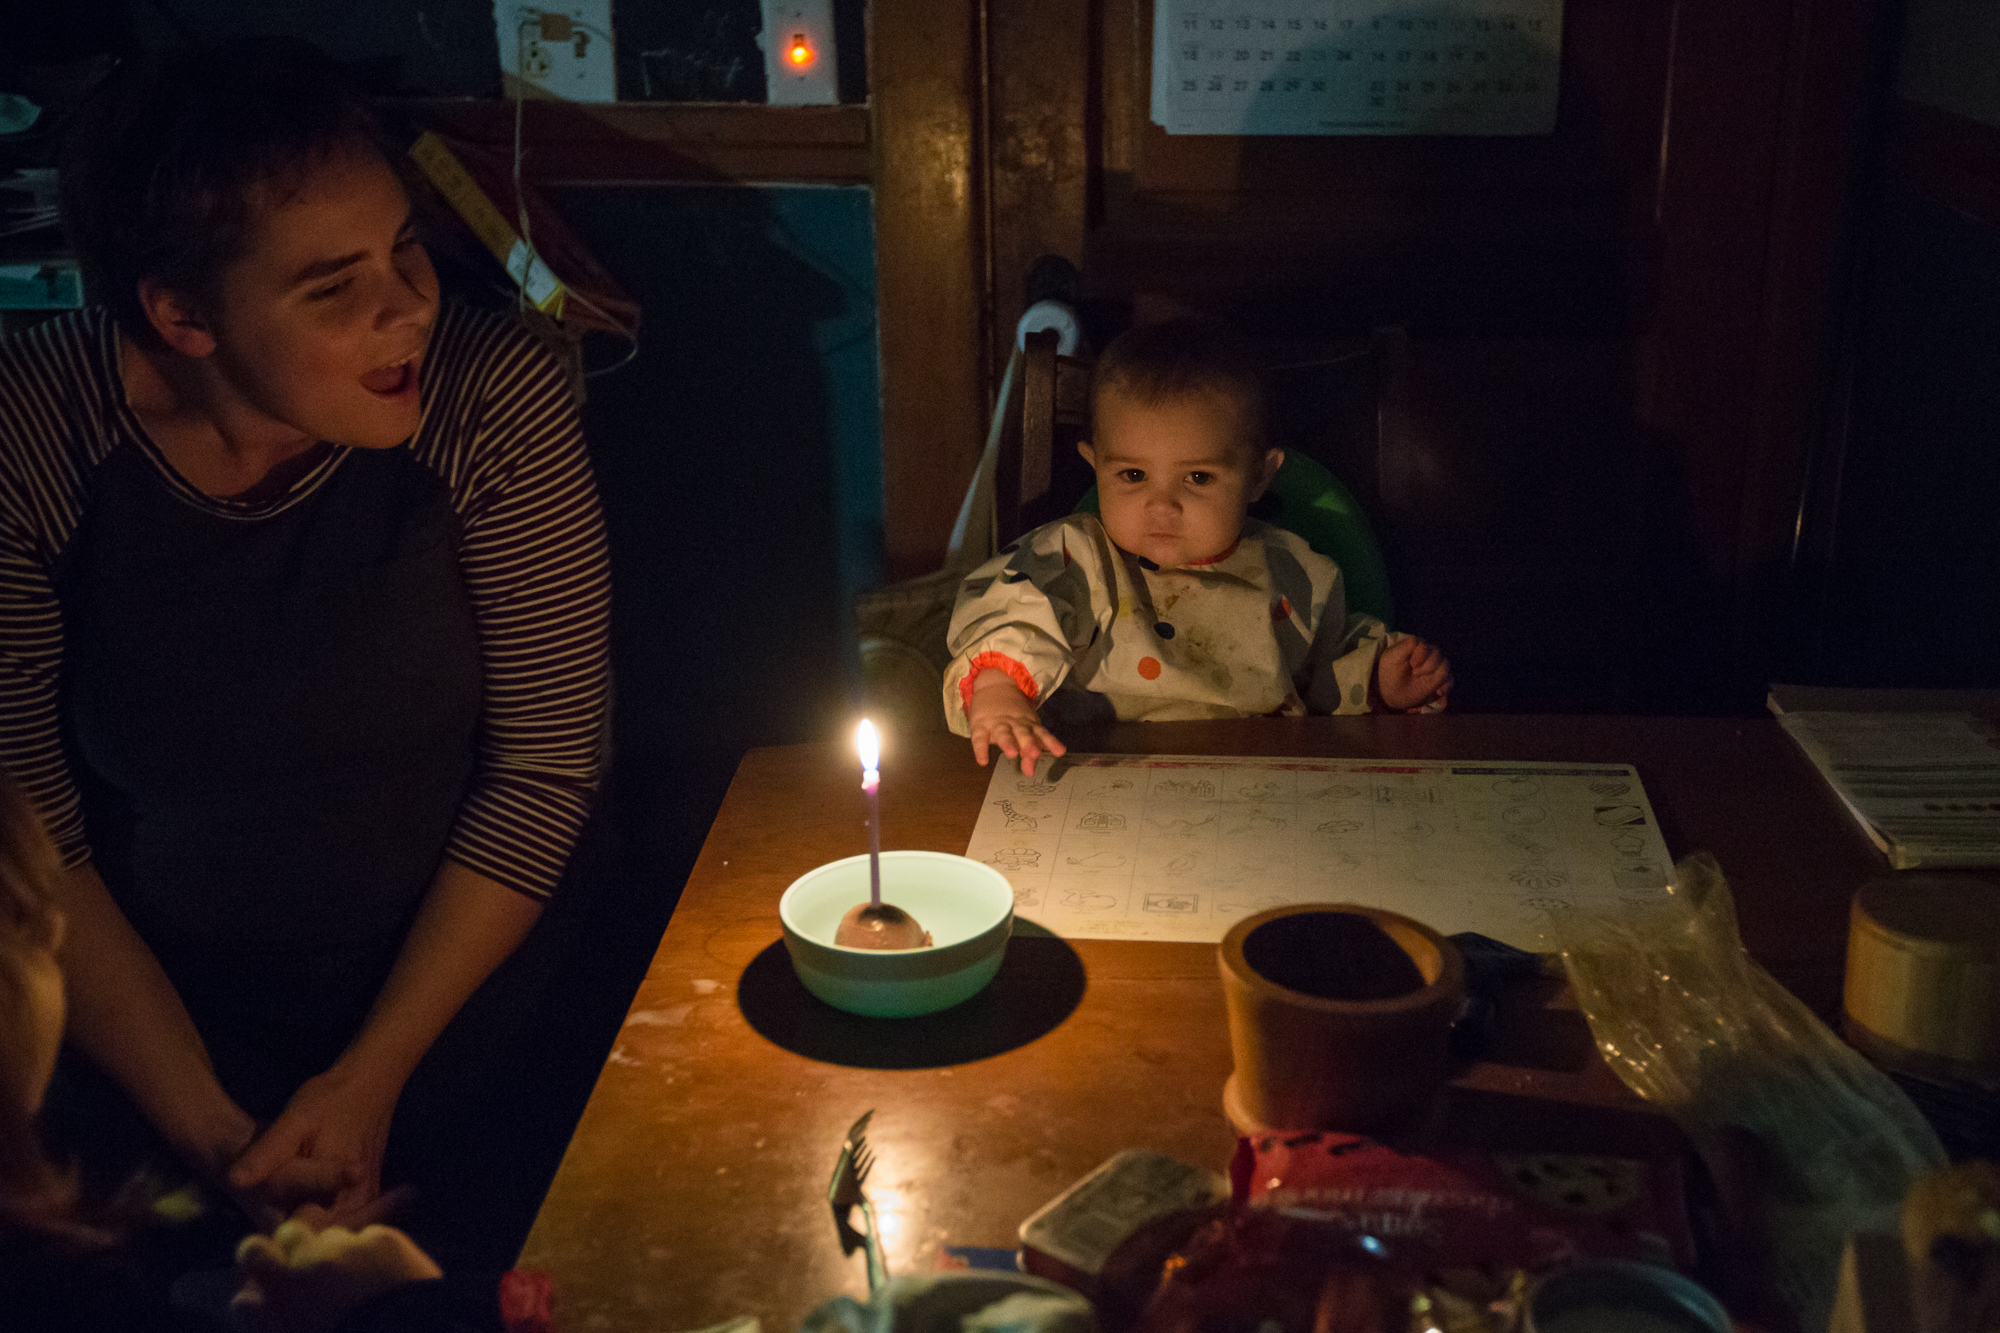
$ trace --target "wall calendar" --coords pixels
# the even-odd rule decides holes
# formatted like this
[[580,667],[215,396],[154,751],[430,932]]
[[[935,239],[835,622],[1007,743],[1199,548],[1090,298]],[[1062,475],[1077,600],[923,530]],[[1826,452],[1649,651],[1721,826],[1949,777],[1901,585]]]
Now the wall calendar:
[[1155,0],[1150,116],[1170,134],[1235,135],[1535,135],[1553,131],[1557,107],[1563,0],[1428,0]]

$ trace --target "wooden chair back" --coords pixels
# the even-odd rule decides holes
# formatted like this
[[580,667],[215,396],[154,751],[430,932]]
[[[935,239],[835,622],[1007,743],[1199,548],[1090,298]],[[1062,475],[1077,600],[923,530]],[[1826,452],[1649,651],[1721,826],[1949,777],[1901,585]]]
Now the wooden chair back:
[[1011,386],[1008,403],[1002,403],[1003,430],[996,482],[995,508],[997,540],[1003,547],[1033,528],[1070,512],[1092,477],[1074,448],[1088,430],[1091,363],[1085,359],[1060,355],[1056,350],[1059,335],[1050,330],[1027,335],[1021,370]]

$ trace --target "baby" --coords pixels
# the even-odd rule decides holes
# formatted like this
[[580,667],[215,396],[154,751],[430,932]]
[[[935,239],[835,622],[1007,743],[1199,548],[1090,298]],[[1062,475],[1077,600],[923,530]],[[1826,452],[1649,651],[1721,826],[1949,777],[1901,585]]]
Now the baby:
[[1101,514],[1075,514],[1035,530],[972,574],[961,587],[947,636],[954,658],[944,680],[944,706],[953,732],[968,736],[980,765],[994,745],[1032,774],[1037,757],[1066,750],[1050,726],[1110,718],[1173,720],[1276,714],[1440,711],[1453,679],[1437,648],[1347,608],[1340,569],[1294,534],[1246,517],[1284,460],[1266,441],[1261,377],[1243,342],[1222,325],[1191,318],[1135,328],[1115,340],[1100,359],[1092,386],[1094,438],[1078,448],[1096,472]]

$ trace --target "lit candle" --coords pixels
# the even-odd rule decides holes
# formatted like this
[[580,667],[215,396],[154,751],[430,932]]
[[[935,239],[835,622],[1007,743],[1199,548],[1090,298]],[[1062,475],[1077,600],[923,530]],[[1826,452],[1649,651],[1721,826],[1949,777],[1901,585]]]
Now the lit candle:
[[862,787],[867,799],[867,825],[869,841],[871,907],[881,907],[879,807],[879,739],[871,721],[863,719],[857,728],[856,743],[863,770]]

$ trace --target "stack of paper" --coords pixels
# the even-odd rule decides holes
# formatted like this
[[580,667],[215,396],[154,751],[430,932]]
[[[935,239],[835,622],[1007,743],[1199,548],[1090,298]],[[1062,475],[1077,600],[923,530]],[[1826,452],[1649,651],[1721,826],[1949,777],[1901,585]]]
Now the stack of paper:
[[1807,755],[1895,868],[2000,866],[2000,724],[1969,711],[1853,711],[1791,707],[1782,691],[1774,691],[1770,704],[1781,725]]

